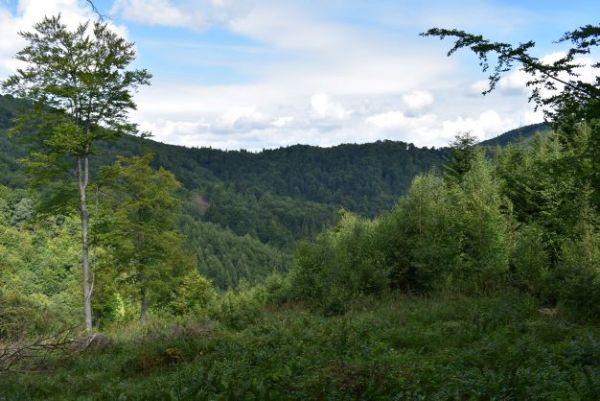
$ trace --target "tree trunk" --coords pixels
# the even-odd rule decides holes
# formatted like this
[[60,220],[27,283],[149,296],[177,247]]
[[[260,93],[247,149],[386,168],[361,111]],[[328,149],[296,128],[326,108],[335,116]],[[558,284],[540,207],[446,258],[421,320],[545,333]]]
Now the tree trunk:
[[84,305],[84,316],[86,329],[89,333],[92,329],[92,310],[91,305],[92,285],[89,262],[88,247],[89,215],[87,208],[86,192],[89,179],[89,169],[88,156],[78,158],[77,168],[80,200],[81,234],[82,236],[82,266]]
[[147,322],[147,314],[148,304],[145,287],[142,284],[140,291],[141,301],[140,316],[140,320],[141,324],[146,324]]

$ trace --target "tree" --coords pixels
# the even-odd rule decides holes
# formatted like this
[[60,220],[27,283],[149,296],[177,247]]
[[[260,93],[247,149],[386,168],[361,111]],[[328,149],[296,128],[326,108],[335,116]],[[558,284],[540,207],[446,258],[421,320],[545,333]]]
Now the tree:
[[170,292],[176,281],[191,268],[192,262],[183,251],[183,237],[175,230],[181,204],[175,193],[181,186],[172,173],[162,168],[154,171],[150,165],[152,154],[147,154],[143,156],[127,158],[119,157],[116,163],[101,170],[102,192],[106,194],[106,204],[110,210],[106,217],[103,241],[114,249],[114,253],[124,275],[139,290],[140,310],[140,322],[146,323],[150,297]]
[[[15,126],[11,132],[19,135],[30,144],[30,150],[25,162],[36,181],[46,182],[50,179],[60,178],[63,182],[76,182],[79,200],[78,205],[81,222],[82,266],[85,326],[88,331],[92,329],[91,297],[93,288],[93,277],[90,271],[88,249],[89,215],[87,205],[87,194],[90,181],[89,161],[95,143],[101,140],[113,140],[125,134],[134,132],[135,126],[128,122],[128,111],[136,108],[131,93],[140,85],[148,85],[151,75],[145,70],[127,70],[135,57],[133,43],[128,42],[110,30],[107,24],[98,22],[81,24],[72,31],[68,30],[59,17],[47,17],[34,26],[34,32],[20,33],[29,44],[16,55],[26,66],[3,82],[3,88],[11,94],[27,100],[31,106],[17,116]],[[62,191],[62,203],[68,202]]]
[[484,71],[490,68],[490,57],[496,60],[489,78],[490,85],[484,94],[493,90],[503,74],[518,65],[530,77],[526,85],[532,89],[530,100],[543,109],[545,116],[554,126],[555,132],[545,138],[537,138],[527,147],[512,148],[499,152],[497,160],[499,177],[503,182],[504,193],[510,200],[518,222],[512,265],[517,283],[542,297],[545,302],[563,302],[596,314],[598,302],[600,223],[600,97],[600,62],[590,63],[589,67],[594,71],[592,79],[581,76],[582,56],[589,56],[600,44],[600,25],[587,25],[566,33],[557,42],[561,44],[570,43],[570,47],[557,61],[546,63],[530,54],[536,44],[531,41],[514,46],[507,43],[489,41],[480,36],[453,29],[432,28],[422,35],[456,38],[448,56],[465,47],[476,54]]
[[466,133],[457,134],[454,141],[450,144],[451,150],[450,158],[444,166],[444,176],[449,182],[457,183],[461,181],[463,177],[471,168],[471,166],[476,156],[477,151],[474,147],[477,141],[476,137],[470,134],[470,132],[464,132]]
[[[529,100],[535,102],[537,107],[542,107],[549,120],[561,124],[585,121],[600,117],[600,74],[591,82],[582,79],[578,71],[581,65],[577,57],[583,55],[590,54],[593,48],[600,45],[600,25],[586,25],[573,31],[567,32],[559,39],[557,43],[571,43],[571,47],[560,58],[548,64],[531,54],[536,42],[528,41],[516,46],[508,43],[491,41],[480,36],[453,29],[432,28],[420,35],[425,36],[435,36],[441,39],[451,37],[457,39],[448,53],[448,57],[463,48],[469,48],[479,59],[483,72],[490,70],[490,55],[497,61],[489,77],[489,88],[482,93],[487,94],[494,89],[504,73],[508,72],[516,65],[520,65],[520,69],[530,76],[527,86],[533,89]],[[600,63],[594,63],[591,68],[600,69]]]
[[[448,53],[449,56],[464,48],[471,50],[478,58],[483,71],[488,71],[491,66],[490,59],[496,59],[489,77],[489,87],[483,94],[491,92],[504,74],[517,66],[530,77],[526,85],[532,89],[530,101],[534,102],[537,108],[542,108],[546,117],[554,126],[557,132],[558,144],[566,154],[576,155],[576,157],[567,158],[551,164],[553,174],[570,174],[575,184],[574,190],[579,192],[591,188],[590,200],[596,211],[600,213],[600,158],[596,155],[600,154],[600,61],[589,65],[596,72],[592,80],[582,77],[579,69],[582,65],[580,57],[591,54],[600,44],[600,25],[586,25],[566,33],[557,42],[561,44],[570,43],[570,47],[563,56],[548,64],[531,54],[536,43],[530,41],[517,45],[501,42],[494,42],[477,35],[454,29],[433,28],[421,34],[425,36],[435,36],[441,39],[448,37],[455,38],[454,44]],[[581,131],[588,131],[587,137],[583,141]]]

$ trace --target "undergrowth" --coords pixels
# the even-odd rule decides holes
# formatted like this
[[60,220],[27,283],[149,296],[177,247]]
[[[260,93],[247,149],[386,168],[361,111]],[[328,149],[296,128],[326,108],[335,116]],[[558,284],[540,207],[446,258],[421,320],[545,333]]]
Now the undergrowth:
[[0,373],[0,400],[370,400],[600,400],[600,328],[559,311],[546,312],[533,298],[519,295],[467,298],[427,297],[360,301],[345,315],[330,317],[310,312],[299,306],[288,306],[262,312],[251,324],[232,324],[228,321],[205,320],[157,324],[142,328],[133,326],[109,333],[114,343],[107,349],[74,354],[52,361],[45,370],[34,373]]

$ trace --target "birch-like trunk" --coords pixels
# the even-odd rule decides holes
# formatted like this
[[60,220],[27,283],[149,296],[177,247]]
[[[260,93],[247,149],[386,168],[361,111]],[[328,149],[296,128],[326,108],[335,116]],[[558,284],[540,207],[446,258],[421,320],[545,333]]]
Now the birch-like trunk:
[[87,156],[78,157],[77,167],[80,201],[81,234],[82,238],[82,267],[84,306],[84,316],[86,329],[89,333],[92,329],[92,311],[91,304],[92,286],[89,262],[88,247],[89,215],[87,208],[87,188],[89,180],[89,165]]

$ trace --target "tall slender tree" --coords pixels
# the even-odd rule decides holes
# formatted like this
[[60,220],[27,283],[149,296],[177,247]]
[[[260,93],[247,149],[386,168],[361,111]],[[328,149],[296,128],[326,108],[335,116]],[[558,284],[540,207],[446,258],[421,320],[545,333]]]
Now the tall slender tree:
[[22,32],[21,36],[29,43],[15,57],[25,65],[3,83],[4,91],[27,100],[31,107],[18,115],[12,133],[18,135],[29,143],[29,153],[25,161],[35,181],[60,181],[75,183],[78,194],[78,205],[81,223],[82,257],[82,271],[85,327],[89,332],[92,328],[92,314],[91,299],[93,287],[93,279],[90,269],[88,252],[89,220],[87,192],[90,181],[89,159],[93,152],[95,143],[101,140],[113,140],[125,134],[135,132],[135,126],[128,121],[128,112],[136,107],[131,94],[140,85],[148,85],[151,75],[145,70],[128,70],[135,57],[134,45],[114,33],[106,23],[88,21],[71,30],[57,16],[45,18],[34,26],[33,32]]

